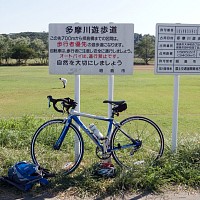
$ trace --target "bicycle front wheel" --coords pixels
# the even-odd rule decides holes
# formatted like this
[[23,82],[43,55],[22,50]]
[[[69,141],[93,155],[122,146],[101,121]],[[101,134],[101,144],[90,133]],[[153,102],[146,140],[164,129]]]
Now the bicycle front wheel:
[[164,138],[162,133],[159,127],[151,120],[147,118],[139,116],[135,116],[128,118],[121,121],[119,127],[114,128],[111,138],[111,143],[112,155],[114,159],[120,166],[128,168],[132,168],[134,165],[154,161],[161,157],[163,153],[164,149]]
[[82,136],[77,128],[71,123],[67,133],[63,141],[61,146],[58,150],[54,148],[54,146],[60,135],[65,125],[65,121],[62,119],[56,119],[48,121],[38,128],[33,137],[31,143],[31,156],[34,163],[38,165],[42,168],[47,169],[54,174],[62,174],[60,173],[69,174],[77,168],[81,161],[83,156],[84,150],[84,145]]

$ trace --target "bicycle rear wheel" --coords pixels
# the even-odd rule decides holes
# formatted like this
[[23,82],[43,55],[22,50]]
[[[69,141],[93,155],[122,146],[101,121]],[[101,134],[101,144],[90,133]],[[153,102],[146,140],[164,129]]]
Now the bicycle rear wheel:
[[67,133],[59,150],[54,150],[54,146],[60,135],[65,125],[64,120],[62,119],[55,119],[46,122],[38,128],[33,137],[31,143],[31,156],[34,163],[38,165],[42,168],[49,169],[50,173],[59,174],[63,173],[68,174],[72,173],[79,165],[82,159],[84,151],[84,145],[82,136],[77,128],[71,123]]
[[[132,168],[136,164],[151,162],[156,160],[162,156],[164,149],[164,138],[162,133],[159,127],[151,120],[147,118],[138,116],[132,116],[134,117],[127,118],[120,122],[120,127],[116,127],[113,132],[111,136],[111,149],[116,149],[111,153],[114,159],[120,166],[128,168]],[[129,138],[136,140],[139,145],[134,147],[134,141]]]

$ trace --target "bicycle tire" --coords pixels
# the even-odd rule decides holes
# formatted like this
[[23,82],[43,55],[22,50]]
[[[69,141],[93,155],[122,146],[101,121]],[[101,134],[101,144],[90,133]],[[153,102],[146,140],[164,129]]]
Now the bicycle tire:
[[[134,165],[144,163],[151,162],[156,160],[162,156],[164,151],[164,138],[161,130],[156,123],[149,119],[145,117],[137,116],[132,116],[121,121],[118,128],[117,126],[113,131],[111,137],[110,145],[112,149],[116,148],[118,150],[112,151],[112,156],[116,162],[118,164],[122,167],[129,168],[133,168]],[[129,136],[135,140],[139,140],[142,141],[141,147],[135,150],[133,145],[128,145],[134,143],[124,134],[120,130],[125,131]],[[118,148],[121,147],[126,146],[127,144],[127,148]]]
[[[80,132],[75,125],[71,124],[67,133],[59,150],[54,150],[54,145],[61,133],[65,125],[64,120],[62,119],[56,119],[48,121],[39,127],[33,136],[31,143],[31,155],[33,163],[38,164],[41,168],[48,169],[49,173],[58,174],[69,174],[73,172],[79,165],[83,157],[84,151],[84,144],[82,136]],[[79,150],[76,150],[76,156],[75,154],[75,144],[79,144],[76,147]]]

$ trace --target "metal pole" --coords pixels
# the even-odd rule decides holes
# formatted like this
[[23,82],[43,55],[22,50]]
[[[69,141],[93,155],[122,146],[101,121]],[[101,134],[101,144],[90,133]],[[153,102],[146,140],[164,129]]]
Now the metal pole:
[[[108,80],[108,100],[113,100],[114,94],[114,75],[109,75]],[[112,105],[108,104],[108,117],[111,117],[112,113]]]
[[[108,80],[108,100],[113,100],[114,94],[114,75],[109,75]],[[110,104],[108,104],[108,117],[111,117],[112,113],[112,105]],[[111,157],[107,159],[106,158],[105,162],[110,163],[111,163]]]
[[[75,75],[75,100],[78,104],[76,107],[76,111],[80,112],[80,75]],[[76,135],[75,138],[75,160],[77,160],[80,153],[79,149],[80,149],[79,141]],[[77,128],[80,130],[80,128],[76,123]]]
[[80,75],[75,75],[75,100],[78,104],[76,107],[76,111],[80,112]]
[[172,130],[172,152],[176,153],[177,147],[177,142],[178,126],[178,113],[179,97],[179,81],[180,77],[179,75],[175,75],[174,78],[174,91],[173,108],[173,113]]

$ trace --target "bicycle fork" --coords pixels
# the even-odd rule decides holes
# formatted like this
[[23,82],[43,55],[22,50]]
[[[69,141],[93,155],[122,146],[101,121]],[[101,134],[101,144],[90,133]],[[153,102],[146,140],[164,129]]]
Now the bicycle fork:
[[60,135],[56,142],[53,146],[54,150],[59,150],[66,135],[68,131],[70,126],[71,120],[72,119],[68,118],[66,123],[62,130],[61,134]]

